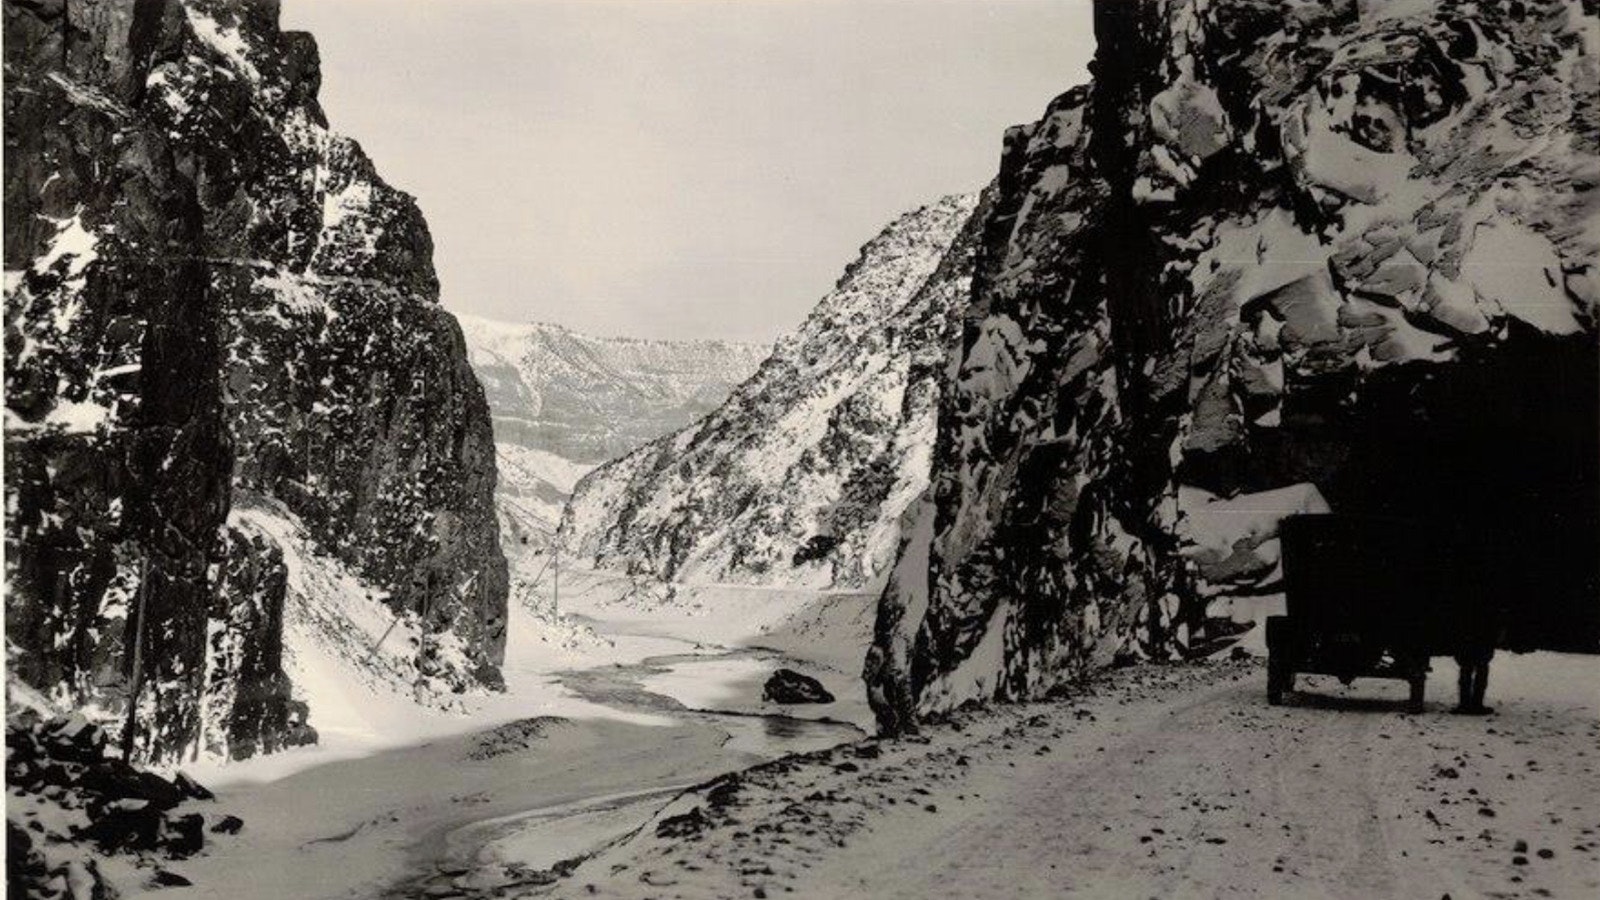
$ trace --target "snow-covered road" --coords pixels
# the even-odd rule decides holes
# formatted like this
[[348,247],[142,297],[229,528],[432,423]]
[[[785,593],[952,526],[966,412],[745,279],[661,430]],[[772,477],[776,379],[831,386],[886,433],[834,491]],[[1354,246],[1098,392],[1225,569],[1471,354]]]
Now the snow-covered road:
[[[1489,692],[1498,714],[1483,719],[1452,716],[1454,664],[1437,660],[1425,713],[1406,715],[1402,683],[1304,678],[1291,705],[1268,707],[1259,660],[1137,666],[1102,674],[1061,700],[964,712],[909,739],[858,741],[866,703],[857,675],[872,608],[863,595],[811,596],[711,588],[666,608],[598,600],[578,606],[602,643],[563,655],[546,644],[521,646],[507,668],[511,691],[457,722],[377,716],[412,741],[338,757],[327,749],[255,762],[269,778],[223,780],[207,813],[238,812],[246,830],[182,864],[190,897],[271,898],[590,896],[639,897],[1309,897],[1313,898],[1599,896],[1600,884],[1600,658],[1541,653],[1497,658]],[[837,704],[789,711],[761,702],[761,682],[770,667],[799,660],[841,696]]]
[[586,863],[556,893],[628,897],[795,896],[806,897],[1345,897],[1600,896],[1600,659],[1543,654],[1501,655],[1490,688],[1500,712],[1484,719],[1448,715],[1454,668],[1447,660],[1436,664],[1426,713],[1406,715],[1400,683],[1306,679],[1296,703],[1276,709],[1263,702],[1264,672],[1254,661],[1130,669],[1107,674],[1081,697],[961,716],[913,741],[873,742],[764,766],[676,801],[660,818],[682,816]]

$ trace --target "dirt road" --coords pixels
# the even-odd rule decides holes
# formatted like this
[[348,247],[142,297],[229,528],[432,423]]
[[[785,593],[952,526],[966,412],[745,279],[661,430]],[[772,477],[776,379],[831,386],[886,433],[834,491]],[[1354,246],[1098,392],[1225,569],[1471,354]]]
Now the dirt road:
[[1275,708],[1264,703],[1264,673],[1254,661],[1131,669],[1109,674],[1074,699],[961,716],[913,741],[874,742],[769,764],[678,799],[636,837],[585,863],[555,891],[576,896],[1018,897],[1600,897],[1600,659],[1535,654],[1497,659],[1491,693],[1500,711],[1484,719],[1449,715],[1454,666],[1437,664],[1426,713],[1408,716],[1400,683],[1307,679],[1292,705]]

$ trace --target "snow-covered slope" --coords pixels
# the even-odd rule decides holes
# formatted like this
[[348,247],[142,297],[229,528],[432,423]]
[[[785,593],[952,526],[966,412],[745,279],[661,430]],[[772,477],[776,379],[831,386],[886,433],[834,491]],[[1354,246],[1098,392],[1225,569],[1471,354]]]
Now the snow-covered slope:
[[728,341],[674,341],[595,337],[547,323],[510,323],[458,314],[467,343],[470,362],[484,386],[492,414],[500,468],[497,498],[509,553],[528,546],[544,547],[554,532],[567,498],[580,478],[597,465],[679,429],[716,408],[764,359],[771,347]]
[[230,524],[244,534],[268,539],[283,552],[286,594],[283,616],[284,668],[290,677],[296,699],[308,705],[310,723],[322,737],[348,731],[353,715],[420,701],[430,706],[447,706],[452,686],[436,676],[438,670],[419,666],[422,645],[429,642],[431,654],[459,666],[465,649],[455,635],[429,633],[415,614],[396,615],[385,603],[386,595],[340,561],[322,552],[301,521],[281,504],[268,498],[247,495],[237,498],[230,515]]
[[937,404],[937,377],[958,327],[970,280],[974,233],[968,227],[979,196],[951,196],[900,217],[869,243],[797,332],[785,337],[758,371],[705,419],[600,468],[580,482],[563,521],[563,547],[588,565],[675,580],[722,581],[817,587],[865,586],[884,570],[898,541],[899,514],[925,487]]

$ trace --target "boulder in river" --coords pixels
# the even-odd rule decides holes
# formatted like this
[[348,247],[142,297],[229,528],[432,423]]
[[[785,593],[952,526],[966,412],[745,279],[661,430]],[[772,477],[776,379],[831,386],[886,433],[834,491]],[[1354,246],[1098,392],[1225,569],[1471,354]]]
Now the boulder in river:
[[816,679],[787,668],[780,668],[771,675],[764,686],[763,700],[784,704],[819,703],[832,703],[836,698]]

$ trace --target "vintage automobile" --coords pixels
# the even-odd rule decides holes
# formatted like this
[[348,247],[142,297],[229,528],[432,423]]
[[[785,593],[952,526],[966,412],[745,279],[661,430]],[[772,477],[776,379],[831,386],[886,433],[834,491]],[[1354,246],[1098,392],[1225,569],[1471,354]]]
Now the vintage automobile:
[[1363,516],[1322,514],[1291,516],[1281,523],[1280,532],[1287,615],[1268,617],[1268,702],[1277,705],[1294,687],[1296,674],[1326,674],[1348,684],[1358,677],[1399,679],[1409,683],[1409,709],[1421,711],[1431,655],[1451,652],[1445,605],[1451,597],[1450,560],[1442,555],[1446,543],[1415,522]]

